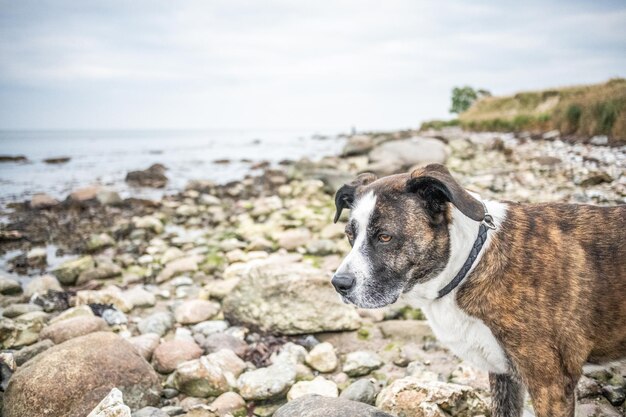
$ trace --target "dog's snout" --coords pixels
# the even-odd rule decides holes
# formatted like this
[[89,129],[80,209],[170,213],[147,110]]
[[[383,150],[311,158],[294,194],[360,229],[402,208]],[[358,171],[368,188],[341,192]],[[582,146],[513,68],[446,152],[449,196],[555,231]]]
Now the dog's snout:
[[355,279],[353,276],[345,275],[335,275],[331,281],[332,285],[335,287],[336,291],[343,295],[348,294],[353,287],[355,283]]

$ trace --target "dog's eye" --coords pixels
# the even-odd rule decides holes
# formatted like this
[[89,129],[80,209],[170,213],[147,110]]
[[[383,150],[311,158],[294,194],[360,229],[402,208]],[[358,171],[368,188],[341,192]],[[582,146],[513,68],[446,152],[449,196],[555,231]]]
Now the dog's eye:
[[392,240],[392,236],[383,233],[378,235],[378,240],[383,243],[387,243]]

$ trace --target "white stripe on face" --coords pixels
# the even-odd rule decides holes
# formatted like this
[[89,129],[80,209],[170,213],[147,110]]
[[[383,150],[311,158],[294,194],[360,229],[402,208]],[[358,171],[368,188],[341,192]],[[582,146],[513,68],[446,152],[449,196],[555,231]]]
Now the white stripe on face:
[[362,286],[365,281],[370,276],[371,267],[365,252],[365,248],[367,237],[367,231],[369,224],[376,202],[376,197],[372,191],[357,200],[351,212],[350,220],[356,222],[356,239],[350,252],[343,261],[336,272],[337,275],[346,274],[351,274],[355,276],[356,280],[356,287]]

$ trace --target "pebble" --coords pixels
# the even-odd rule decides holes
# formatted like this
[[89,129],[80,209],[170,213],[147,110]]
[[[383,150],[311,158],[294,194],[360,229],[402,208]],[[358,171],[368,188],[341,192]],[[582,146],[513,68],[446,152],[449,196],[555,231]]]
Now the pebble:
[[57,278],[52,275],[42,275],[34,278],[25,286],[24,295],[29,298],[36,294],[46,294],[50,290],[59,291],[63,290]]
[[295,383],[296,375],[295,365],[283,362],[279,362],[268,367],[246,372],[241,375],[237,382],[237,387],[241,396],[247,400],[264,400],[279,397],[286,394],[290,387]]
[[366,375],[372,371],[381,367],[383,363],[379,355],[373,352],[367,351],[355,351],[347,354],[343,366],[343,372],[352,377]]
[[349,400],[356,401],[372,405],[375,403],[376,397],[379,391],[379,388],[375,380],[371,379],[360,379],[351,384],[341,392],[340,397]]
[[207,320],[215,316],[219,312],[220,306],[219,304],[211,301],[203,300],[190,300],[184,302],[177,307],[174,314],[176,321],[181,324],[196,324]]
[[38,305],[34,304],[16,303],[17,304],[12,304],[8,306],[1,312],[4,317],[13,318],[30,312],[37,311],[42,311],[42,307]]
[[325,397],[331,397],[335,398],[338,397],[338,389],[335,383],[326,379],[321,376],[319,376],[310,381],[303,381],[297,382],[292,386],[287,395],[288,402],[298,398],[308,395],[317,395]]
[[215,333],[222,332],[226,331],[229,327],[229,322],[222,320],[211,320],[207,321],[204,321],[196,324],[192,327],[192,331],[194,334],[197,333],[207,336]]
[[148,316],[140,321],[137,326],[141,334],[154,333],[162,337],[173,327],[174,323],[173,317],[170,313],[164,312],[157,312]]
[[0,277],[0,294],[5,295],[18,295],[22,293],[22,288],[19,282],[13,279],[1,276]]
[[216,410],[215,411],[219,417],[224,417],[228,414],[234,415],[237,414],[246,415],[246,404],[244,399],[238,394],[234,392],[226,392],[217,397],[211,404],[212,408]]
[[227,349],[233,351],[237,355],[243,358],[249,346],[241,339],[229,334],[223,333],[214,333],[207,336],[200,334],[196,334],[195,339],[202,349],[207,354],[212,353],[223,349]]
[[306,356],[306,363],[314,369],[320,372],[331,372],[337,368],[338,364],[338,360],[333,345],[327,342],[320,343],[313,347],[310,352]]
[[165,374],[173,372],[180,363],[190,360],[199,358],[203,353],[201,348],[193,341],[178,339],[171,340],[161,343],[154,351],[152,357],[155,369],[160,373]]
[[160,340],[160,336],[155,333],[147,333],[141,335],[132,337],[128,339],[131,344],[142,356],[146,361],[150,361],[152,357],[154,351],[159,344]]
[[128,290],[123,293],[123,297],[131,304],[135,307],[153,307],[156,303],[156,296],[152,293],[146,290],[140,286],[136,286]]
[[97,317],[81,316],[66,319],[52,324],[44,328],[41,332],[39,336],[41,340],[49,339],[56,344],[59,344],[70,339],[88,334],[94,332],[108,330],[108,326],[104,319]]
[[51,340],[46,339],[28,346],[26,346],[15,352],[14,355],[15,362],[19,367],[25,363],[29,360],[53,346],[55,345]]
[[160,409],[155,407],[148,406],[136,411],[132,414],[132,417],[166,417],[170,416],[165,412]]

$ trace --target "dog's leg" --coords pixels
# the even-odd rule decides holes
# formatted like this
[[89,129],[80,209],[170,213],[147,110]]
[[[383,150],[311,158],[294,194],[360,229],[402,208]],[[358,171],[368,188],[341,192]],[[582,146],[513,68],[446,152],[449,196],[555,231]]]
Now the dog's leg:
[[492,417],[520,417],[523,411],[524,391],[522,384],[517,379],[510,375],[506,374],[499,374],[489,373],[489,378],[492,397]]

